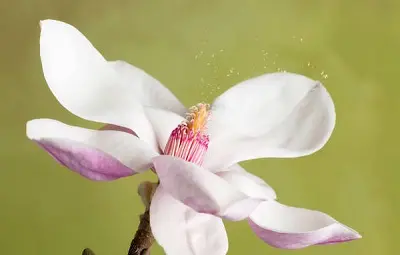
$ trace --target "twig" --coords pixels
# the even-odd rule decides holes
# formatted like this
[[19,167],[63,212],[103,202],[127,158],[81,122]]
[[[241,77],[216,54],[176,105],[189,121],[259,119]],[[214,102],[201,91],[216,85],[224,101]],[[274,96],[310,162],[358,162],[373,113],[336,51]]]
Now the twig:
[[95,254],[91,249],[87,248],[85,248],[82,253],[82,255],[95,255]]
[[140,222],[137,230],[133,240],[132,240],[129,251],[128,250],[128,255],[150,255],[150,249],[154,242],[154,237],[151,230],[150,223],[150,213],[148,208],[143,215],[140,216]]
[[[144,204],[146,208],[145,212],[140,216],[140,222],[138,228],[132,241],[129,248],[128,255],[150,255],[150,249],[153,244],[155,240],[151,230],[150,223],[150,205],[152,197],[159,183],[143,182],[139,187],[138,192],[141,197]],[[87,248],[83,250],[82,255],[96,255],[91,249]]]

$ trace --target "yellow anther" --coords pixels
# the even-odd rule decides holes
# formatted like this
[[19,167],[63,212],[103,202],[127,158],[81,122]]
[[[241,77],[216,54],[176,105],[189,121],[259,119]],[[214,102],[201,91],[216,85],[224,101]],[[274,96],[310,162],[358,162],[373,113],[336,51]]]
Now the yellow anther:
[[199,132],[203,132],[205,131],[207,122],[209,119],[210,112],[209,111],[210,107],[209,104],[201,103],[190,108],[190,113],[188,113],[187,118],[188,123],[187,124],[188,128],[192,130],[192,131],[196,133]]

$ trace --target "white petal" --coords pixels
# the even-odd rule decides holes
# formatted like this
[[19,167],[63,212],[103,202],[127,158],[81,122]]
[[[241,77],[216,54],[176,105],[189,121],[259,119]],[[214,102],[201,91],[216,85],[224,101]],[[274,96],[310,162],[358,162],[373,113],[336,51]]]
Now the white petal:
[[108,130],[99,131],[86,129],[67,125],[55,120],[47,119],[30,120],[27,124],[27,137],[35,141],[53,156],[58,162],[76,172],[92,180],[111,180],[127,176],[144,171],[152,167],[151,159],[158,154],[154,151],[144,142],[132,135],[124,132]]
[[150,212],[150,220],[152,232],[156,240],[163,248],[166,254],[176,255],[223,255],[227,253],[228,247],[228,240],[224,225],[221,219],[212,215],[198,213],[189,207],[183,204],[171,196],[160,186],[156,190],[151,203]]
[[50,89],[59,102],[67,109],[74,114],[82,118],[93,121],[113,124],[126,127],[135,131],[141,138],[154,144],[155,140],[151,127],[145,116],[140,103],[135,101],[135,90],[133,85],[124,83],[124,79],[120,78],[118,73],[104,58],[85,37],[84,35],[71,25],[59,21],[51,20],[41,20],[40,53],[44,76]]
[[346,226],[338,222],[327,214],[321,212],[299,208],[285,206],[275,201],[267,201],[262,203],[249,217],[249,224],[258,237],[270,245],[278,248],[293,249],[303,248],[311,245],[322,244],[328,244],[349,241],[362,238],[357,232]]
[[232,171],[245,174],[246,175],[250,178],[256,183],[261,184],[266,184],[265,181],[257,176],[250,173],[238,164],[234,164],[226,169],[226,171]]
[[160,182],[167,191],[175,198],[198,212],[211,214],[225,218],[233,221],[244,220],[255,209],[262,200],[258,198],[251,198],[223,179],[207,170],[196,165],[185,161],[179,158],[168,156],[158,156],[153,159],[154,168],[159,178]]
[[172,112],[150,107],[145,107],[145,110],[147,117],[149,120],[156,136],[156,140],[158,144],[161,151],[164,151],[166,145],[171,134],[174,129],[178,127],[178,125],[185,121],[185,118]]
[[260,178],[247,172],[229,171],[224,171],[220,172],[215,173],[229,183],[233,185],[241,191],[248,196],[253,198],[268,199],[276,199],[276,194],[274,190]]
[[149,107],[160,108],[164,110],[171,111],[181,116],[185,116],[186,109],[180,101],[176,97],[173,93],[164,86],[157,80],[148,74],[143,70],[128,63],[124,61],[119,60],[109,62],[110,64],[118,73],[123,82],[132,86],[133,94],[134,98],[143,105]]
[[243,82],[227,91],[216,99],[212,107],[212,117],[209,124],[210,144],[204,163],[207,168],[214,169],[220,169],[240,161],[263,157],[296,157],[308,155],[320,149],[328,140],[334,128],[335,122],[335,113],[333,101],[327,91],[321,83],[300,75],[287,73],[276,73],[265,75]]

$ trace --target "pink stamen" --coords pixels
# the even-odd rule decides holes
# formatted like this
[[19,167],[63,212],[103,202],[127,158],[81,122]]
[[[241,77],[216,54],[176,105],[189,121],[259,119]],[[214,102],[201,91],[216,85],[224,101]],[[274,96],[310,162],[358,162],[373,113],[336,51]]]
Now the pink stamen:
[[190,111],[187,116],[187,120],[172,131],[164,151],[165,154],[181,158],[187,161],[200,165],[203,163],[204,156],[207,151],[209,142],[209,138],[206,132],[206,126],[210,116],[209,108],[208,104],[201,103],[189,109]]
[[166,145],[164,153],[167,155],[178,157],[190,162],[200,165],[203,163],[204,156],[208,148],[209,140],[209,136],[201,132],[193,132],[185,122],[173,130]]

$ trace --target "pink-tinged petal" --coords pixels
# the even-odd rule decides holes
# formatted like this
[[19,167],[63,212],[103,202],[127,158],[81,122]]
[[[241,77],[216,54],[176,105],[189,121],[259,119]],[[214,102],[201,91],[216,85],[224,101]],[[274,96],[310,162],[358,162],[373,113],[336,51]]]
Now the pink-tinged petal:
[[164,86],[157,80],[148,74],[143,70],[128,63],[124,61],[119,60],[108,62],[118,73],[123,82],[132,86],[133,94],[134,98],[144,106],[163,109],[164,110],[173,112],[178,115],[185,116],[186,110],[184,106],[176,97],[173,93]]
[[251,174],[246,171],[245,172],[231,171],[223,171],[215,173],[217,175],[231,184],[248,196],[254,198],[267,199],[265,200],[272,199],[276,199],[276,194],[274,190],[267,184],[261,179],[256,176]]
[[166,254],[199,255],[223,255],[227,253],[228,247],[228,240],[224,225],[221,219],[212,215],[199,213],[180,202],[167,193],[161,185],[156,190],[151,203],[150,212],[150,220],[152,232],[157,242],[164,250]]
[[135,87],[127,83],[123,77],[103,57],[83,34],[74,27],[61,21],[51,20],[41,21],[40,54],[44,76],[50,89],[61,105],[74,114],[85,119],[102,123],[108,123],[126,127],[135,131],[140,138],[155,146],[155,137],[152,128],[143,111],[140,100],[135,100],[142,95],[136,95]]
[[144,142],[132,135],[124,132],[107,130],[102,131],[85,129],[64,124],[55,120],[45,119],[30,120],[27,124],[27,137],[36,142],[58,161],[59,163],[89,179],[100,181],[112,180],[142,172],[152,167],[151,159],[158,154],[154,151]]
[[223,179],[216,175],[201,167],[178,158],[163,155],[156,157],[153,160],[155,170],[163,187],[175,198],[198,212],[203,213],[211,214],[234,221],[245,219],[260,204],[262,200],[257,198],[251,198]]
[[203,165],[210,169],[221,169],[241,161],[257,158],[268,157],[284,158],[305,156],[314,153],[324,146],[330,137],[335,125],[335,111],[333,102],[328,92],[321,83],[297,74],[285,73],[273,73],[254,78],[243,82],[229,89],[215,100],[212,107],[212,117],[209,123],[210,145]]
[[51,141],[36,141],[38,145],[47,151],[53,158],[64,166],[72,170],[89,179],[96,181],[108,181],[117,179],[135,174],[136,172],[124,165],[113,157],[99,150],[93,149],[79,143],[63,140],[56,139]]
[[178,125],[182,123],[186,119],[181,116],[172,112],[163,110],[161,109],[146,107],[145,110],[147,117],[152,125],[154,132],[156,136],[156,140],[158,144],[161,151],[164,151],[166,145],[171,134],[174,129],[178,127]]
[[354,230],[338,222],[330,216],[324,213],[316,211],[286,206],[274,201],[267,201],[262,203],[249,217],[249,222],[250,226],[257,236],[270,245],[278,248],[291,249],[298,249],[313,245],[322,244],[326,244],[349,241],[361,238],[361,235]]

